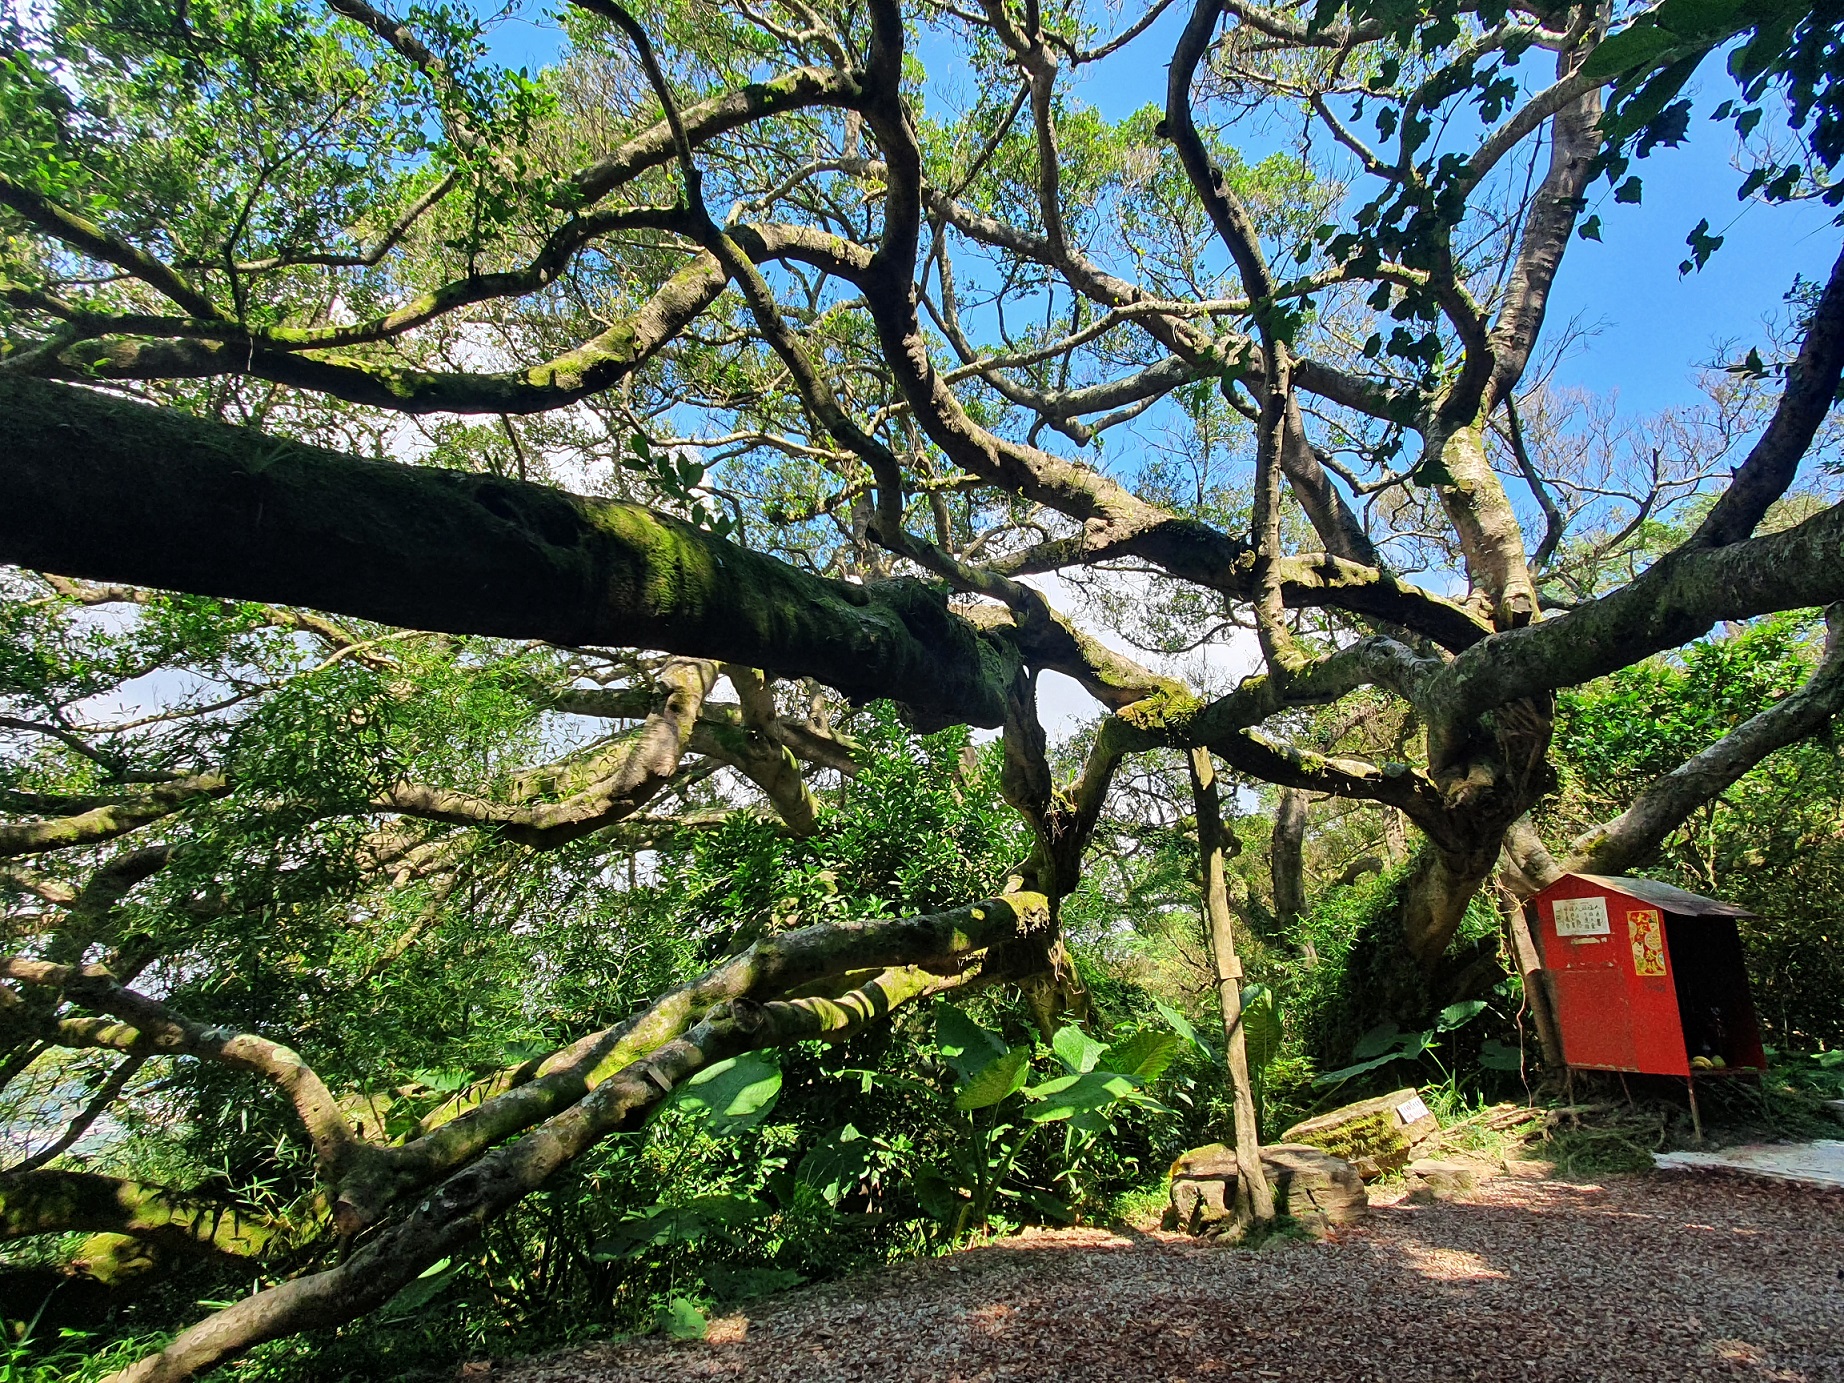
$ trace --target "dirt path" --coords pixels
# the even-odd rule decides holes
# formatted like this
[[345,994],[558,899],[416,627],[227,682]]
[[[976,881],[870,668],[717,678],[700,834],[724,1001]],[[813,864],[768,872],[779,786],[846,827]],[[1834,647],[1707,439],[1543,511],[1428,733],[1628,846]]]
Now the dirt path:
[[683,1345],[656,1338],[585,1348],[491,1371],[491,1377],[525,1383],[614,1383],[699,1379],[985,1383],[1007,1380],[1387,1380],[1391,1383],[1510,1379],[1565,1383],[1736,1378],[1805,1383],[1844,1379],[1844,1194],[1782,1188],[1712,1175],[1670,1175],[1586,1184],[1498,1179],[1458,1203],[1380,1208],[1368,1224],[1326,1244],[1289,1243],[1249,1252],[1165,1234],[1120,1235],[1092,1230],[1032,1233],[964,1253],[790,1294],[713,1323],[709,1340]]

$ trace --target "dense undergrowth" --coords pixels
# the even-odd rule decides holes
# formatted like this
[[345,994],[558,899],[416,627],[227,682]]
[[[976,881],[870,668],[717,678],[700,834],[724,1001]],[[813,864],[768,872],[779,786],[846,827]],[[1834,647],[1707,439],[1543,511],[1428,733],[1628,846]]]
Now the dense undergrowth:
[[[232,1370],[249,1380],[437,1378],[467,1357],[520,1355],[586,1338],[655,1330],[695,1336],[708,1315],[756,1297],[1035,1224],[1145,1219],[1163,1201],[1166,1167],[1185,1148],[1233,1136],[1189,822],[1127,801],[1062,918],[1089,1009],[1042,1028],[1018,993],[1001,987],[897,1017],[840,1045],[810,1043],[738,1061],[673,1101],[642,1130],[610,1139],[360,1324],[261,1347]],[[420,887],[362,896],[341,864],[350,845],[337,821],[261,820],[240,794],[196,814],[190,870],[216,870],[259,905],[259,926],[205,925],[211,957],[167,969],[168,992],[205,1018],[286,1036],[337,1086],[368,1091],[360,1117],[403,1131],[473,1080],[615,1018],[761,935],[818,921],[924,912],[981,895],[1023,859],[1028,841],[1000,794],[1001,754],[958,731],[919,737],[883,705],[849,715],[863,771],[833,786],[819,831],[800,840],[745,812],[661,841],[615,868],[585,848],[532,857],[489,842],[427,936],[415,930],[439,903]],[[1266,804],[1244,803],[1233,880],[1263,1138],[1347,1100],[1414,1084],[1449,1126],[1504,1100],[1537,1106],[1532,1123],[1480,1137],[1579,1176],[1646,1168],[1652,1151],[1689,1141],[1688,1112],[1672,1090],[1544,1078],[1497,909],[1482,895],[1438,971],[1425,974],[1403,951],[1400,909],[1414,854],[1404,849],[1347,882],[1325,882],[1363,824],[1344,817],[1315,831],[1308,910],[1283,922],[1270,907]],[[1750,904],[1761,916],[1743,925],[1775,1070],[1706,1098],[1705,1119],[1740,1136],[1835,1132],[1822,1100],[1844,1096],[1830,913],[1843,776],[1835,744],[1821,737],[1777,754],[1675,839],[1653,873]],[[199,1311],[330,1252],[312,1230],[259,1265],[198,1258],[137,1259],[131,1248],[78,1236],[21,1240],[2,1262],[10,1343],[0,1361],[4,1383],[72,1383],[105,1375]],[[1673,666],[1648,666],[1567,700],[1558,724],[1563,768],[1545,828],[1599,811],[1592,793],[1652,755],[1679,755],[1793,681],[1811,658],[1810,623],[1768,622]],[[204,1064],[166,1061],[158,1094],[68,1155],[65,1165],[223,1190],[286,1221],[313,1225],[313,1169],[280,1103]],[[315,737],[373,702],[372,679],[312,677],[239,727],[231,747],[261,792],[287,777],[331,799],[352,791],[352,765],[315,756]],[[423,672],[440,694],[381,729],[404,759],[466,731],[483,763],[534,728],[505,690],[451,655]],[[80,1059],[42,1071],[36,1099],[51,1107],[97,1078]],[[162,909],[173,888],[137,906],[149,930],[195,924]],[[8,1119],[28,1125],[35,1107],[15,1089]]]

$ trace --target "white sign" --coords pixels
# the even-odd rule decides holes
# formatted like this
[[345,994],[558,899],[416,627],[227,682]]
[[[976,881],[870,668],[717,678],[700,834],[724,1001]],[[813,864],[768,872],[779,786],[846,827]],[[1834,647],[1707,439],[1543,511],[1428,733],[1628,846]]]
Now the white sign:
[[1396,1107],[1396,1113],[1404,1125],[1410,1124],[1428,1115],[1430,1111],[1420,1096],[1416,1095]]
[[1556,900],[1553,905],[1556,934],[1560,937],[1610,935],[1610,923],[1604,897],[1594,897]]

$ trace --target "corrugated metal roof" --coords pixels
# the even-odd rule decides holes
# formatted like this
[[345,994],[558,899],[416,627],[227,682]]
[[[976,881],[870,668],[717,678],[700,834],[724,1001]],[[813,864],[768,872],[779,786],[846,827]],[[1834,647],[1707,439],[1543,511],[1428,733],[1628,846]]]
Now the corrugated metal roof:
[[1738,905],[1704,897],[1672,885],[1644,878],[1576,874],[1571,877],[1580,878],[1648,903],[1664,911],[1681,915],[1750,918],[1757,915]]

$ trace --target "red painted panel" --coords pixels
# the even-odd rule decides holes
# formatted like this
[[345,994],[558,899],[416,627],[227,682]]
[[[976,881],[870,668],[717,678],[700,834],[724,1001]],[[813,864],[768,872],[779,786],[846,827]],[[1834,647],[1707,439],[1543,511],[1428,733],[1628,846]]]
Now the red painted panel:
[[1574,1066],[1618,1070],[1638,1070],[1632,1032],[1628,1018],[1624,978],[1614,964],[1581,964],[1553,971],[1554,990],[1566,1062]]
[[1621,958],[1628,985],[1630,1017],[1638,1072],[1685,1075],[1690,1071],[1676,992],[1669,962],[1664,914],[1653,906],[1616,894],[1609,894],[1609,907],[1617,919],[1614,930],[1623,953]]
[[1539,942],[1552,983],[1565,1058],[1573,1066],[1685,1076],[1689,1068],[1666,940],[1665,917],[1653,906],[1582,878],[1567,876],[1538,895]]

